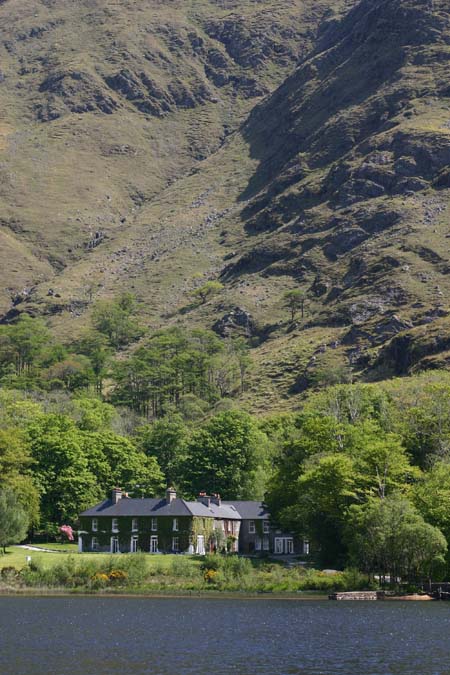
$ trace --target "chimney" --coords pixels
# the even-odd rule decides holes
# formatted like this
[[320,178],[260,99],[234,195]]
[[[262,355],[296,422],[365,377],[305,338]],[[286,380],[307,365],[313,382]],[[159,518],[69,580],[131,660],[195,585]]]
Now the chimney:
[[170,504],[176,499],[177,495],[176,491],[173,487],[169,487],[166,491],[166,500],[167,504]]
[[214,504],[220,507],[221,505],[221,498],[220,494],[217,494],[213,493],[211,500]]
[[122,497],[122,490],[123,489],[115,487],[117,488],[113,488],[112,493],[112,502],[113,504],[117,504],[118,502]]
[[203,492],[200,492],[198,497],[197,500],[199,502],[203,504],[208,507],[210,506],[211,501],[211,497],[207,496],[207,494],[204,490]]

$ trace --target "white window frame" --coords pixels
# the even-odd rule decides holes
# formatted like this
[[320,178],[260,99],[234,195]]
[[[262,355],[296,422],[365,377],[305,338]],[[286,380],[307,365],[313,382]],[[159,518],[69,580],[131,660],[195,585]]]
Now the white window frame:
[[92,521],[92,528],[91,528],[93,532],[97,532],[98,530],[98,518],[93,518]]
[[262,542],[261,537],[257,536],[255,538],[255,551],[261,551],[262,549]]
[[293,540],[292,538],[288,538],[287,540],[286,538],[287,555],[292,555],[294,552],[294,547]]
[[303,543],[303,555],[310,555],[310,543],[308,540],[304,540]]
[[178,553],[180,551],[179,544],[179,537],[173,537],[172,540],[172,550],[174,553]]
[[138,551],[138,537],[137,535],[133,535],[131,538],[130,547],[130,553],[137,553]]
[[117,537],[111,537],[110,544],[110,553],[112,554],[116,554],[120,553],[120,549],[119,538]]
[[152,517],[151,520],[151,531],[153,532],[157,531],[157,519],[156,517]]
[[150,539],[150,553],[154,553],[152,554],[158,553],[158,538],[156,535],[152,535]]
[[114,533],[118,533],[119,531],[119,519],[117,518],[112,518],[112,530],[110,530]]
[[264,535],[266,536],[263,536],[263,550],[265,551],[269,551],[270,549],[270,540],[268,535]]
[[283,538],[279,537],[275,537],[274,542],[274,553],[278,555],[282,555],[284,551],[284,542]]
[[263,520],[263,534],[269,534],[270,530],[270,524],[268,520]]
[[138,527],[138,518],[132,518],[132,532],[137,532],[139,528]]
[[173,531],[178,531],[179,529],[179,527],[178,518],[173,518]]
[[251,534],[255,534],[256,532],[256,525],[254,520],[250,520],[249,523],[249,533]]
[[99,549],[99,545],[98,538],[96,537],[92,537],[91,542],[91,550],[94,551],[98,551]]

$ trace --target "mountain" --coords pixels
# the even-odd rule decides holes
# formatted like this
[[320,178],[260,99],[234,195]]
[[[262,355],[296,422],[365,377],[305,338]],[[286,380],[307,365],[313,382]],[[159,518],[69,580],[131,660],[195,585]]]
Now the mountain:
[[[449,320],[446,299],[450,286],[448,211],[450,202],[450,11],[445,0],[400,0],[245,2],[103,2],[30,1],[7,0],[0,4],[1,61],[0,162],[1,311],[6,322],[22,311],[47,316],[57,335],[68,338],[82,329],[96,300],[130,289],[142,303],[142,318],[151,329],[174,324],[213,327],[220,334],[244,333],[251,338],[256,369],[243,401],[256,410],[295,405],[300,393],[313,384],[353,376],[370,379],[406,373],[418,368],[446,366],[450,355]],[[282,298],[292,288],[301,288],[307,296],[304,319],[290,322]],[[202,306],[192,306],[191,292],[209,278],[222,281],[224,291]]]

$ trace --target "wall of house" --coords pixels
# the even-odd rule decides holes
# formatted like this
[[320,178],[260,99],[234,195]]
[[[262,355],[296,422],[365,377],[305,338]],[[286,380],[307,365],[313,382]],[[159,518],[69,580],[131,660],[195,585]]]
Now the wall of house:
[[99,516],[97,533],[92,530],[92,517],[84,517],[80,519],[80,529],[82,533],[83,551],[92,551],[92,538],[96,538],[98,542],[98,552],[111,552],[111,537],[118,537],[120,552],[125,553],[131,551],[131,538],[136,535],[138,538],[137,549],[144,552],[150,552],[151,536],[158,536],[158,550],[162,552],[173,552],[173,538],[178,538],[178,545],[179,551],[188,551],[192,527],[192,517],[177,517],[178,525],[178,530],[173,530],[173,517],[156,517],[157,529],[152,531],[152,516],[137,517],[137,531],[132,530],[133,518],[122,516],[118,518],[119,532],[112,532],[112,517]]
[[[263,519],[257,519],[253,521],[244,518],[241,523],[239,541],[239,551],[244,554],[261,554],[271,552],[273,551],[273,532],[264,533]],[[250,523],[254,521],[255,528],[255,532],[250,532]],[[264,537],[266,537],[269,548],[264,551]]]
[[118,518],[119,532],[112,532],[112,518],[104,516],[97,517],[98,525],[97,531],[93,531],[92,526],[93,517],[80,517],[80,528],[84,552],[93,551],[92,540],[95,536],[98,543],[97,552],[109,553],[111,549],[111,537],[118,537],[120,552],[126,553],[131,551],[131,540],[134,535],[138,537],[137,549],[144,552],[150,552],[151,536],[158,536],[158,552],[173,553],[173,538],[178,538],[178,552],[187,552],[191,543],[195,549],[198,535],[203,535],[206,550],[209,550],[209,543],[214,526],[214,520],[210,518],[202,518],[186,516],[178,517],[178,531],[173,530],[173,517],[163,516],[156,516],[157,530],[152,530],[152,516],[137,517],[137,530],[133,532],[132,525],[133,518],[122,516]]

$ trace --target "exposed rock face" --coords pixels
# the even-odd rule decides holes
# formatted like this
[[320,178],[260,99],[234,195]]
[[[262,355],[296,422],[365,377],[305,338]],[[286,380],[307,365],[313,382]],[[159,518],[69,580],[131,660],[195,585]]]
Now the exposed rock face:
[[66,72],[54,72],[45,79],[40,86],[39,91],[47,96],[47,104],[37,106],[39,120],[50,121],[58,118],[68,110],[75,113],[100,112],[111,114],[119,107],[118,101],[110,95],[99,79],[86,72],[78,71],[70,71]]
[[215,322],[212,329],[222,337],[229,337],[233,335],[242,335],[246,337],[251,337],[255,331],[255,325],[251,314],[244,309],[239,307],[235,307],[224,315],[222,318]]

